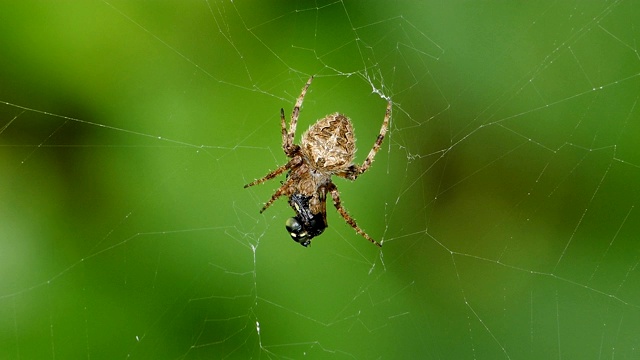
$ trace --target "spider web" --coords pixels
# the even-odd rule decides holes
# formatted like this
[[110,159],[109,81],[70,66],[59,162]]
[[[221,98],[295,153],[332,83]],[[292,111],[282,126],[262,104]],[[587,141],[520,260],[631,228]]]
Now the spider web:
[[[0,234],[0,357],[21,359],[86,358],[305,358],[548,359],[627,359],[640,357],[639,128],[640,71],[638,2],[621,0],[599,3],[536,2],[529,4],[416,3],[386,4],[342,1],[276,3],[212,1],[162,2],[99,1],[80,3],[21,2],[2,4],[0,114],[2,220]],[[394,104],[390,129],[371,169],[355,182],[336,180],[345,207],[367,233],[385,244],[381,250],[361,238],[328,206],[329,228],[306,249],[292,242],[284,230],[284,222],[293,212],[282,199],[260,216],[259,209],[278,186],[278,179],[247,190],[241,186],[284,163],[279,130],[279,108],[289,113],[308,76],[316,76],[304,102],[296,138],[318,118],[338,110],[352,118],[359,147],[356,160],[363,161],[378,133],[388,97]]]

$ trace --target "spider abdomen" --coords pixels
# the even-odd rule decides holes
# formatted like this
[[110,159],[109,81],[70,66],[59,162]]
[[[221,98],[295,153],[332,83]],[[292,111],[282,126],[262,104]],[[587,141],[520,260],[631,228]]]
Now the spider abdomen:
[[309,162],[309,165],[317,169],[327,170],[333,172],[345,169],[351,165],[356,151],[353,126],[349,118],[339,113],[333,113],[319,120],[308,129],[302,136],[302,152]]

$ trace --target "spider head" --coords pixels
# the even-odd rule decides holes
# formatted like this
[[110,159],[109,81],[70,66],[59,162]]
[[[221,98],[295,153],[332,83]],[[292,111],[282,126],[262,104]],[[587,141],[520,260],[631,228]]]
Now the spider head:
[[304,221],[300,215],[287,219],[285,226],[293,240],[305,247],[311,244],[310,243],[312,238],[321,234],[326,227],[322,214],[316,214],[309,219],[309,221]]

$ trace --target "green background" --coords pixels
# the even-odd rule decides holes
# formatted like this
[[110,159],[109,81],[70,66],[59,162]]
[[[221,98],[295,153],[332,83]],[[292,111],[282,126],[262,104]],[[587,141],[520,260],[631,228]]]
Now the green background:
[[[640,357],[640,104],[640,4],[636,1],[583,2],[555,1],[523,2],[280,2],[210,1],[2,1],[0,14],[0,358],[30,359],[323,358],[354,359],[630,359]],[[317,119],[336,110],[351,116],[358,141],[357,162],[363,161],[380,128],[388,95],[394,102],[390,131],[371,169],[354,183],[336,179],[345,206],[370,236],[385,243],[381,250],[362,239],[328,206],[329,229],[306,249],[292,242],[283,226],[292,211],[282,199],[261,215],[257,213],[284,177],[246,190],[242,186],[284,163],[279,130],[279,108],[288,114],[309,75],[316,76],[304,103],[296,138]]]

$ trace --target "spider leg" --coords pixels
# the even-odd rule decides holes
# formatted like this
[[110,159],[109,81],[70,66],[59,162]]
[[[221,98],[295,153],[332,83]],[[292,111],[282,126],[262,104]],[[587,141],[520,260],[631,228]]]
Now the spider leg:
[[392,104],[390,100],[387,106],[383,123],[381,127],[380,132],[374,144],[367,157],[363,163],[360,167],[360,174],[364,173],[369,167],[373,161],[375,156],[379,150],[388,130],[389,122],[391,114]]
[[379,247],[382,247],[382,245],[372,238],[360,228],[358,226],[355,221],[348,213],[344,208],[341,203],[339,192],[335,184],[331,183],[328,186],[328,190],[330,191],[333,201],[333,203],[339,213],[350,226],[359,234],[372,243]]
[[290,157],[291,152],[292,154],[291,148],[293,144],[291,139],[290,143],[286,127],[286,123],[284,110],[282,107],[280,110],[281,125],[282,141],[282,147],[285,154]]
[[294,157],[284,165],[281,166],[259,179],[254,180],[254,181],[248,184],[244,185],[244,189],[255,185],[261,184],[281,174],[287,170],[300,164],[303,160],[299,157]]
[[295,180],[292,178],[288,178],[276,191],[272,196],[269,201],[267,201],[260,211],[260,213],[262,213],[274,203],[280,196],[284,195],[293,182]]
[[344,172],[336,174],[337,175],[351,180],[355,180],[360,175],[364,173],[369,168],[373,161],[375,156],[379,150],[384,139],[388,129],[392,106],[392,102],[389,100],[386,110],[385,116],[381,127],[380,132],[374,144],[367,157],[361,165],[353,165]]
[[285,153],[289,156],[293,153],[294,143],[294,138],[301,106],[302,106],[303,100],[310,85],[313,79],[313,76],[311,76],[303,88],[300,95],[297,99],[294,107],[292,112],[291,119],[289,126],[289,130],[285,137],[285,127],[286,127],[284,115],[284,111],[285,110],[281,109],[281,124],[283,136],[283,148]]
[[[299,156],[294,156],[289,162],[264,176],[263,178],[255,180],[252,182],[244,186],[244,188],[248,188],[248,187],[263,183],[268,180],[269,180],[294,167],[299,166],[302,162],[302,158]],[[264,212],[272,203],[285,193],[285,192],[291,185],[293,181],[293,178],[288,178],[278,190],[273,194],[271,198],[263,207],[260,211],[260,213]]]

